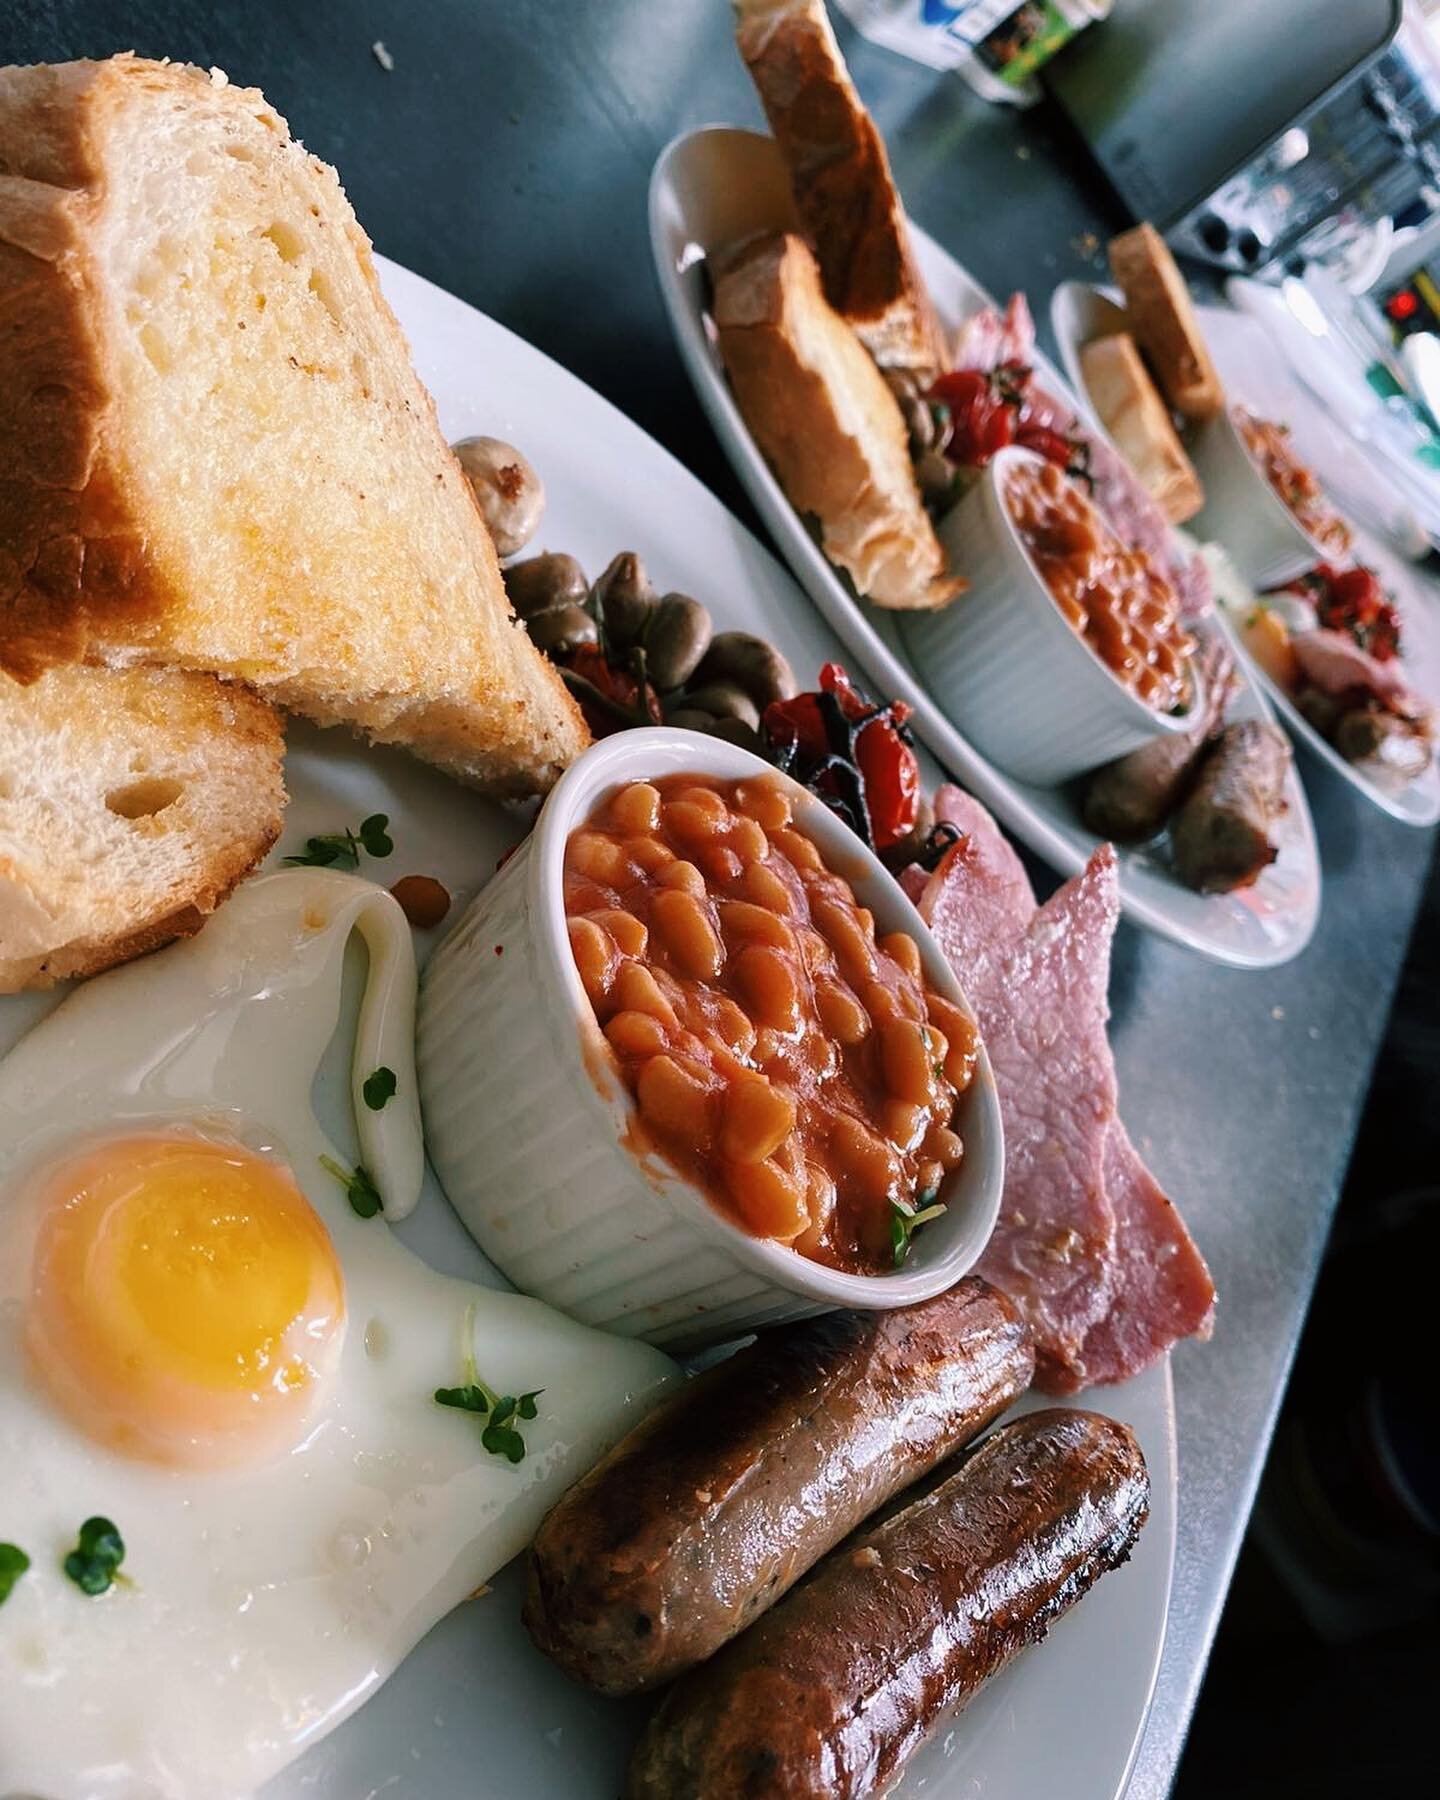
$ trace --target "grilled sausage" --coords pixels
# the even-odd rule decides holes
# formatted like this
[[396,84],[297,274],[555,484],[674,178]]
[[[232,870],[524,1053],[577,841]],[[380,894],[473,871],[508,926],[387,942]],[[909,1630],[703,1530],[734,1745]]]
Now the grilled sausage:
[[912,1308],[876,1313],[834,1313],[775,1330],[694,1380],[646,1419],[562,1499],[541,1526],[531,1553],[524,1620],[537,1644],[568,1672],[602,1692],[619,1695],[654,1687],[709,1656],[778,1599],[824,1553],[886,1501],[966,1443],[1029,1386],[1034,1366],[1026,1331],[1011,1301],[976,1277],[945,1294]]
[[1125,1560],[1147,1515],[1149,1486],[1143,1458],[1129,1429],[1093,1413],[1057,1410],[1031,1414],[997,1431],[928,1494],[831,1555],[807,1581],[708,1664],[676,1683],[651,1721],[631,1762],[625,1800],[851,1800],[887,1789],[928,1732],[1025,1646],[1034,1642],[1099,1576]]
[[1087,827],[1101,837],[1131,842],[1155,835],[1183,799],[1207,746],[1218,731],[1235,685],[1234,658],[1217,634],[1205,638],[1196,656],[1205,680],[1205,712],[1192,733],[1163,736],[1100,768],[1091,778],[1083,800],[1083,815]]
[[1278,854],[1271,840],[1272,824],[1283,808],[1283,786],[1291,758],[1289,742],[1274,724],[1255,718],[1227,726],[1202,766],[1194,790],[1172,823],[1172,849],[1176,871],[1185,884],[1205,893],[1224,892],[1253,883]]

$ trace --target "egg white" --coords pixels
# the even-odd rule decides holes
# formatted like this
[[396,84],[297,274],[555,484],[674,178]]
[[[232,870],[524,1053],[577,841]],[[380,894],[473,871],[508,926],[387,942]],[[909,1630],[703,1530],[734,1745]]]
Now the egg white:
[[[424,1170],[412,1052],[415,977],[409,930],[383,890],[333,870],[299,870],[261,878],[241,890],[196,939],[91,981],[71,995],[0,1063],[0,1539],[19,1543],[33,1563],[0,1609],[0,1793],[60,1800],[217,1800],[248,1793],[359,1706],[427,1630],[521,1549],[558,1496],[676,1378],[673,1364],[653,1348],[584,1328],[537,1301],[441,1276],[398,1242],[385,1217],[360,1219],[320,1157],[343,1159],[314,1118],[310,1087],[338,1020],[346,941],[359,929],[369,949],[369,977],[357,1032],[353,1086],[382,1062],[398,1074],[398,1093],[379,1114],[356,1104],[361,1153],[393,1219],[413,1206]],[[330,1232],[346,1283],[347,1327],[338,1370],[293,1450],[257,1467],[197,1473],[135,1463],[94,1443],[58,1412],[28,1366],[22,1338],[36,1223],[24,1176],[88,1140],[155,1127],[212,1133],[282,1157]],[[467,1345],[497,1392],[544,1391],[518,1467],[483,1451],[475,1417],[434,1405],[433,1389],[462,1382]],[[124,1534],[129,1585],[87,1598],[60,1569],[84,1518],[109,1515]]]

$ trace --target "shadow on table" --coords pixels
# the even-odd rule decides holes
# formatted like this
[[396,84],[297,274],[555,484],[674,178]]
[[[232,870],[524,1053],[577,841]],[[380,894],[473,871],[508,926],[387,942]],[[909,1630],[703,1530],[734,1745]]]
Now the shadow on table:
[[1440,1402],[1436,1399],[1437,1273],[1440,1269],[1440,867],[1434,866],[1360,1129],[1335,1229],[1175,1787],[1173,1800],[1333,1800],[1365,1800],[1419,1792],[1435,1770],[1433,1711],[1440,1639]]

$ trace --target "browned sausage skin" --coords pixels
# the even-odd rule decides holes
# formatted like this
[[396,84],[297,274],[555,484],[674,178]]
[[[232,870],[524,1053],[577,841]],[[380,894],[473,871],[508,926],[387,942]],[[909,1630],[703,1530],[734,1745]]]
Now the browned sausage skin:
[[1034,1361],[1023,1324],[1010,1300],[976,1277],[943,1295],[912,1308],[878,1313],[835,1313],[776,1330],[694,1380],[651,1415],[569,1492],[543,1523],[532,1548],[524,1620],[537,1644],[568,1672],[602,1692],[621,1695],[656,1686],[706,1658],[777,1600],[814,1562],[890,1497],[920,1478],[996,1418],[1030,1383]]
[[1056,1619],[1104,1573],[1126,1559],[1148,1512],[1149,1485],[1143,1458],[1129,1429],[1093,1413],[1057,1409],[1029,1415],[995,1432],[937,1488],[829,1557],[805,1582],[710,1663],[686,1676],[670,1691],[641,1739],[630,1768],[625,1800],[853,1800],[885,1790],[932,1728]]
[[1284,808],[1283,786],[1292,758],[1288,740],[1273,723],[1256,718],[1228,725],[1205,758],[1193,791],[1172,823],[1172,846],[1175,868],[1183,882],[1203,893],[1224,892],[1253,883],[1279,853],[1271,838],[1273,825]]

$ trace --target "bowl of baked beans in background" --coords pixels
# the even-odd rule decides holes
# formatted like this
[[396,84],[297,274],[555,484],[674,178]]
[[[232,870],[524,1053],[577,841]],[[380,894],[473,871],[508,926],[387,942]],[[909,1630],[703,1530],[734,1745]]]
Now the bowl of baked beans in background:
[[531,833],[433,956],[421,987],[417,1042],[428,1151],[449,1198],[477,1242],[514,1284],[590,1324],[684,1350],[838,1306],[878,1309],[915,1303],[951,1287],[979,1258],[995,1221],[1003,1179],[1003,1139],[994,1081],[970,1008],[948,964],[898,883],[844,821],[751,752],[709,736],[661,727],[620,732],[593,746],[557,783]]
[[1344,561],[1353,544],[1353,533],[1329,501],[1315,475],[1296,455],[1287,430],[1234,403],[1193,432],[1188,446],[1205,490],[1205,505],[1191,527],[1203,536],[1223,544],[1232,563],[1257,592],[1285,584],[1322,562]]
[[982,752],[1020,779],[1049,785],[1079,775],[1161,736],[1188,730],[1203,703],[1191,640],[1180,619],[1178,598],[1164,574],[1146,555],[1123,544],[1076,480],[1033,452],[1012,446],[998,451],[938,528],[955,565],[966,574],[970,589],[941,611],[896,614],[910,657],[938,704]]

